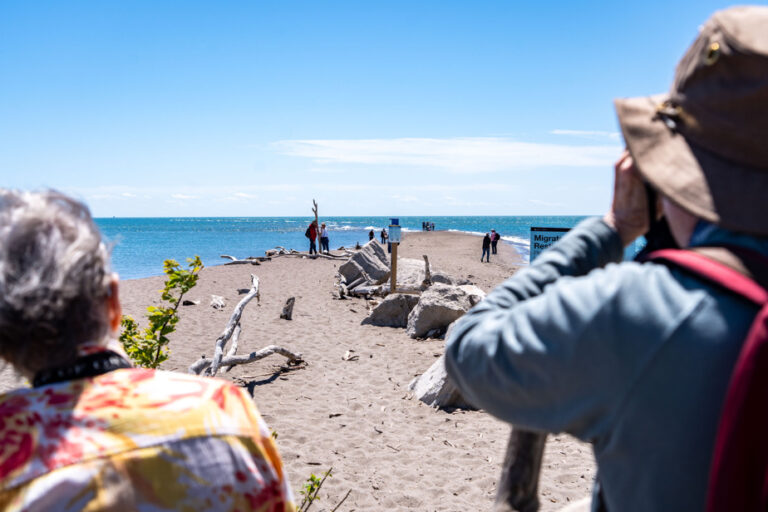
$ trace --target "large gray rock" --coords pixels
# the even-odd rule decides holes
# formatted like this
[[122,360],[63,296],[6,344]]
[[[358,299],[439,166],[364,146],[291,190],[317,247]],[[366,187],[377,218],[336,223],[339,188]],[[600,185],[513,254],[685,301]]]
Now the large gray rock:
[[444,330],[453,322],[460,317],[485,297],[485,292],[473,285],[452,286],[438,283],[433,285],[423,292],[417,305],[409,314],[406,333],[413,338],[423,337],[432,330]]
[[[406,289],[419,289],[424,281],[426,275],[425,270],[425,263],[423,259],[398,258],[397,273],[397,286]],[[455,285],[464,284],[445,273],[440,271],[435,271],[430,264],[430,270],[432,283],[437,283]]]
[[432,273],[431,279],[433,284],[440,283],[440,284],[457,285],[461,285],[470,284],[468,280],[464,279],[457,279],[443,272],[439,271],[436,271]]
[[425,263],[423,259],[422,260],[406,258],[398,258],[397,263],[397,285],[399,288],[410,289],[419,289],[425,277]]
[[362,322],[365,324],[370,324],[378,326],[399,327],[406,327],[409,314],[419,301],[419,297],[412,295],[395,293],[389,295],[377,306],[373,310],[367,318]]
[[475,409],[463,396],[448,375],[445,366],[445,359],[442,354],[425,373],[413,379],[409,384],[409,389],[413,392],[415,397],[430,406],[441,408],[452,408]]
[[361,250],[352,255],[349,260],[339,267],[339,273],[345,278],[347,283],[351,283],[359,279],[362,275],[361,269],[369,277],[365,284],[381,284],[389,278],[390,272],[387,256],[382,247],[374,239],[363,246]]

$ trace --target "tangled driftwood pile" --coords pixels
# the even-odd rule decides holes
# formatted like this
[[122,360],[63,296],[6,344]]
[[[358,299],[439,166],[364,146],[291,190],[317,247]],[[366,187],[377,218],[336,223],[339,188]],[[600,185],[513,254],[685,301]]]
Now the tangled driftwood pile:
[[[280,354],[287,358],[290,363],[296,364],[303,362],[302,355],[291,351],[283,347],[275,345],[270,345],[258,351],[243,355],[237,355],[239,337],[241,330],[240,320],[244,309],[253,298],[259,299],[259,278],[251,274],[252,285],[250,290],[234,309],[232,314],[224,330],[215,342],[213,359],[207,359],[204,355],[189,367],[188,372],[196,374],[203,372],[207,376],[215,376],[221,367],[231,368],[237,365],[246,364],[262,359],[273,354]],[[225,357],[224,351],[231,339],[232,344]]]

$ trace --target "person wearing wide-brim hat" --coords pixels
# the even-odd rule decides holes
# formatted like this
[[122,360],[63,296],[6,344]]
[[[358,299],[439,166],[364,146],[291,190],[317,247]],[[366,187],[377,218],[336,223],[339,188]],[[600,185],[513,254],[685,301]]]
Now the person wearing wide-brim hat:
[[593,444],[598,468],[592,509],[614,511],[705,510],[709,473],[722,405],[733,368],[759,307],[733,293],[676,267],[658,262],[622,262],[623,248],[643,233],[663,214],[671,232],[670,243],[683,248],[719,247],[732,256],[750,251],[758,258],[768,257],[768,12],[768,7],[739,7],[717,12],[703,25],[697,38],[680,63],[668,94],[615,101],[617,113],[628,151],[616,162],[613,204],[603,219],[588,219],[493,292],[455,324],[448,337],[446,356],[447,371],[470,402],[511,423],[546,433],[565,431]]

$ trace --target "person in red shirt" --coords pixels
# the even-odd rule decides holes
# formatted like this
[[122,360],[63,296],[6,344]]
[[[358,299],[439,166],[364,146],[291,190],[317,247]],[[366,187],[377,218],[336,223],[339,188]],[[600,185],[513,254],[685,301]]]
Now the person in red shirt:
[[316,221],[312,221],[308,228],[307,233],[310,242],[309,251],[309,255],[318,253],[316,246],[316,242],[318,231],[317,225]]

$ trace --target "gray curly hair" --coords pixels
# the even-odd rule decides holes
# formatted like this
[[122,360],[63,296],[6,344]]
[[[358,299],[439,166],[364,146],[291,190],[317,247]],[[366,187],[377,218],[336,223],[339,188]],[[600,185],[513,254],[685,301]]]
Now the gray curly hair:
[[0,356],[19,370],[34,372],[47,367],[67,364],[77,358],[77,345],[89,341],[99,341],[108,334],[109,329],[105,306],[110,284],[109,253],[87,207],[82,203],[56,191],[34,193],[0,189]]

